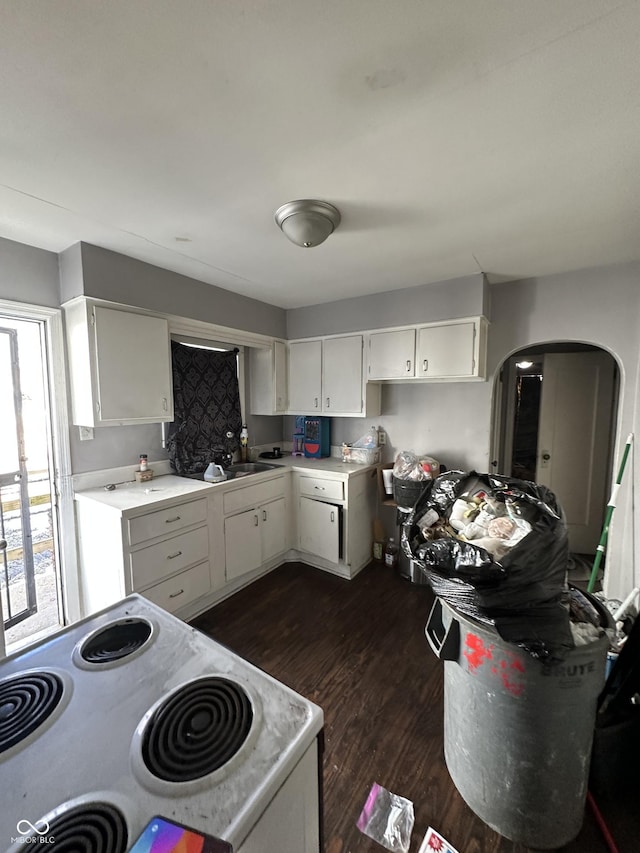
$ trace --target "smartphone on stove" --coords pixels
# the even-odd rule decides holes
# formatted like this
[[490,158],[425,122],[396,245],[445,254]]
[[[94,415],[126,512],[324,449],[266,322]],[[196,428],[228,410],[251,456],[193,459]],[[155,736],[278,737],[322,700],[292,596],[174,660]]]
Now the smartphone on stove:
[[229,843],[213,837],[196,829],[190,828],[160,816],[152,818],[129,851],[129,853],[233,853],[232,847]]

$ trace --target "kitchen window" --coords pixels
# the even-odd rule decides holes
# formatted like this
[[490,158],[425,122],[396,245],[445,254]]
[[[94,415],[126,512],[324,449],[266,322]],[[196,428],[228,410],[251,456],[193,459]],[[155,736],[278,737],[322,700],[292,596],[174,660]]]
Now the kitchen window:
[[242,398],[240,377],[243,372],[243,352],[230,343],[175,338],[171,341],[175,419],[169,430],[167,446],[171,463],[179,475],[200,473],[211,460],[213,451],[231,455],[238,449],[243,416],[241,402]]

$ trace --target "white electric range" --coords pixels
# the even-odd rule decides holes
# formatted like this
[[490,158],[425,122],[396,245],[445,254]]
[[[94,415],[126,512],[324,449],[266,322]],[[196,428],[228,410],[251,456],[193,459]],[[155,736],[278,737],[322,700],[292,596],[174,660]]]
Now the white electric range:
[[256,667],[142,597],[134,595],[0,662],[0,849],[11,853],[46,844],[57,853],[126,853],[153,816],[162,816],[230,843],[237,853],[318,853],[320,842],[319,748],[324,719],[321,709]]

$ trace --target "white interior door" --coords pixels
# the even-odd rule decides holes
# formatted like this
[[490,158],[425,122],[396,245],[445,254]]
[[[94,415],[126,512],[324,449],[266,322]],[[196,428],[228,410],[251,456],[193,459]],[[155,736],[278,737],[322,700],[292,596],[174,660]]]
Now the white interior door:
[[604,518],[613,397],[613,359],[605,351],[545,354],[539,420],[536,481],[549,487],[556,495],[565,513],[568,527],[570,550],[575,553],[594,554],[598,543]]

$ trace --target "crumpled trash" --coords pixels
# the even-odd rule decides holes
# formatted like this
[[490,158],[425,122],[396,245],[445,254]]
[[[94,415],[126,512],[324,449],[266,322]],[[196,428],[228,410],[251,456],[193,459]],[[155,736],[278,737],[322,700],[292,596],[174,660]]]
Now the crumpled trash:
[[[425,575],[435,593],[463,614],[495,628],[502,639],[519,645],[533,656],[544,661],[561,660],[575,646],[570,626],[567,590],[568,537],[563,513],[553,493],[544,486],[504,476],[450,470],[429,483],[402,526],[401,547]],[[477,508],[484,502],[492,508],[491,519],[514,523],[497,531],[515,536],[513,543],[505,548],[506,540],[495,537],[460,538],[452,523],[453,508],[460,498],[466,506],[473,503],[478,497]],[[438,514],[438,521],[426,528],[434,527],[438,535],[426,539],[423,531],[432,514],[425,519],[429,509]],[[461,524],[464,519],[463,507],[457,505],[453,521]],[[488,538],[498,539],[498,549],[493,553],[486,547]]]
[[402,451],[398,453],[394,462],[393,472],[393,476],[399,479],[417,481],[429,479],[419,464],[418,458],[416,454],[410,451]]
[[408,853],[414,821],[414,811],[413,804],[410,800],[392,793],[375,782],[370,791],[356,825],[360,831],[387,849],[396,853]]

